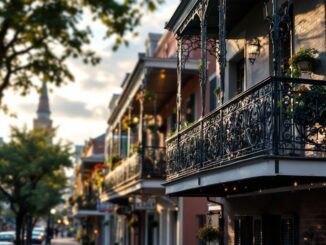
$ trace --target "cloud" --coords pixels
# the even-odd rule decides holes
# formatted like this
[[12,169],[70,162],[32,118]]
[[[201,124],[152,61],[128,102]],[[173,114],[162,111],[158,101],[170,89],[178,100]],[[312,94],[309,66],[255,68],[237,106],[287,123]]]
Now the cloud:
[[109,85],[104,82],[102,82],[94,80],[86,80],[88,81],[81,82],[81,88],[89,90],[106,90],[106,89],[108,86]]
[[79,118],[90,119],[94,117],[94,112],[90,109],[87,108],[87,104],[85,102],[79,101],[73,101],[61,96],[57,96],[54,98],[54,102],[52,105],[52,110],[54,115],[57,116],[71,118]]

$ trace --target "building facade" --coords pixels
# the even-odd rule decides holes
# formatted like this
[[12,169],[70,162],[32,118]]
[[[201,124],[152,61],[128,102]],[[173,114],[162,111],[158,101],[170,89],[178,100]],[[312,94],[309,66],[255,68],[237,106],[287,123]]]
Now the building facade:
[[[182,127],[187,127],[200,117],[200,88],[198,72],[200,52],[196,51],[187,56],[188,61],[183,67],[185,79],[182,85],[183,107],[183,113],[178,114],[176,109],[177,75],[177,42],[173,35],[168,32],[162,35],[150,33],[145,44],[146,52],[138,55],[138,60],[132,72],[126,76],[122,84],[122,92],[120,96],[114,96],[110,103],[110,114],[108,122],[106,145],[106,157],[110,166],[110,170],[104,181],[104,191],[101,196],[101,202],[113,202],[116,206],[116,211],[111,220],[112,233],[114,233],[114,242],[125,245],[159,245],[172,244],[196,245],[201,243],[197,237],[197,230],[206,222],[207,206],[206,198],[184,197],[170,197],[165,194],[164,180],[166,176],[166,161],[165,142],[166,138],[177,130],[177,117],[183,118]],[[208,70],[212,87],[216,88],[215,62],[210,62]],[[211,106],[216,107],[215,95]],[[213,61],[215,57],[208,58]],[[210,91],[208,86],[207,93]]]
[[[186,129],[182,129],[182,116],[178,117],[177,132],[167,140],[167,176],[165,185],[167,194],[186,197],[197,196],[207,196],[211,202],[220,204],[221,214],[219,221],[223,234],[219,244],[288,244],[326,244],[326,218],[322,215],[325,206],[326,120],[325,113],[326,103],[326,70],[325,1],[278,0],[270,1],[248,0],[244,1],[228,0],[211,1],[203,0],[184,1],[180,3],[166,27],[178,37],[178,64],[183,64],[185,55],[193,50],[188,44],[200,50],[201,54],[200,80],[201,106],[202,117]],[[209,77],[206,66],[209,62],[206,56],[210,53],[216,53],[217,93],[219,103],[213,112],[207,113]],[[177,91],[178,102],[177,111],[182,115],[182,90]],[[178,86],[182,87],[184,80],[182,65],[178,69]]]
[[102,176],[106,175],[107,168],[104,162],[104,146],[105,134],[103,134],[86,142],[86,143],[81,153],[81,157],[74,170],[74,194],[70,199],[70,203],[72,206],[72,214],[77,223],[78,230],[77,234],[77,238],[81,244],[86,244],[105,245],[109,243],[106,220],[111,207],[100,205],[99,199],[99,195],[101,187]]

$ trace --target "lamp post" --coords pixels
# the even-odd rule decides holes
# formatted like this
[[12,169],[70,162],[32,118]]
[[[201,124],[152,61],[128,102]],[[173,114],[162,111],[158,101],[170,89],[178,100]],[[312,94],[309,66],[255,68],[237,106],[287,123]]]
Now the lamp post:
[[56,211],[56,209],[52,208],[48,214],[47,223],[46,235],[46,239],[45,243],[46,245],[50,245],[51,243],[52,233],[53,233],[52,231],[53,227],[51,227],[51,220],[53,219],[52,216],[55,215]]

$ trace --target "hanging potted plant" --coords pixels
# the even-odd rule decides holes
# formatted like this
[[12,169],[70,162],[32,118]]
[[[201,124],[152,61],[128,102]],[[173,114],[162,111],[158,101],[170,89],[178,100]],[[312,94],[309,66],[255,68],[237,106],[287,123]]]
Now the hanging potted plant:
[[157,129],[157,125],[153,124],[150,124],[145,127],[150,130],[152,133],[156,131]]
[[144,101],[149,102],[150,102],[154,100],[154,95],[152,91],[148,90],[144,90]]
[[222,236],[222,232],[218,229],[212,226],[208,225],[208,226],[203,227],[198,230],[197,234],[199,239],[203,241],[208,242],[208,243],[220,240]]
[[133,217],[133,219],[132,217],[128,223],[129,226],[133,228],[134,228],[138,227],[140,223],[139,222],[137,218]]
[[300,50],[289,59],[290,71],[290,75],[293,77],[301,77],[299,76],[303,74],[301,73],[311,73],[318,63],[319,60],[317,58],[318,51],[316,49],[312,48],[301,48]]

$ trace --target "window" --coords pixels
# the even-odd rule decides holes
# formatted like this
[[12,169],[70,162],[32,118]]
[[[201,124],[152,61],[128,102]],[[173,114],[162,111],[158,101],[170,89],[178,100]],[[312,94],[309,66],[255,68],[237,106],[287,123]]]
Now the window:
[[284,245],[291,245],[298,244],[297,238],[298,236],[297,231],[298,233],[297,221],[296,217],[292,216],[287,216],[289,217],[282,217],[281,220],[281,244]]
[[229,61],[229,82],[228,86],[229,90],[229,97],[231,98],[235,96],[244,91],[245,87],[245,67],[244,50],[243,50],[239,52]]
[[175,112],[174,111],[171,115],[170,120],[170,129],[171,131],[175,131],[177,126],[177,116]]
[[195,121],[195,94],[193,94],[186,100],[185,107],[185,119],[187,123],[191,123]]
[[253,220],[252,216],[238,216],[237,218],[236,216],[234,223],[235,241],[235,245],[252,245],[253,243]]
[[245,73],[244,69],[245,63],[244,58],[241,58],[236,64],[236,76],[237,74],[236,83],[236,94],[243,92],[244,88],[244,71]]
[[236,216],[234,220],[234,232],[235,236],[234,243],[236,245],[277,245],[275,244],[284,245],[293,245],[298,244],[298,226],[297,219],[293,216],[269,215],[260,216]]
[[127,157],[128,147],[128,136],[127,132],[123,131],[121,132],[120,145],[120,154],[122,158]]

